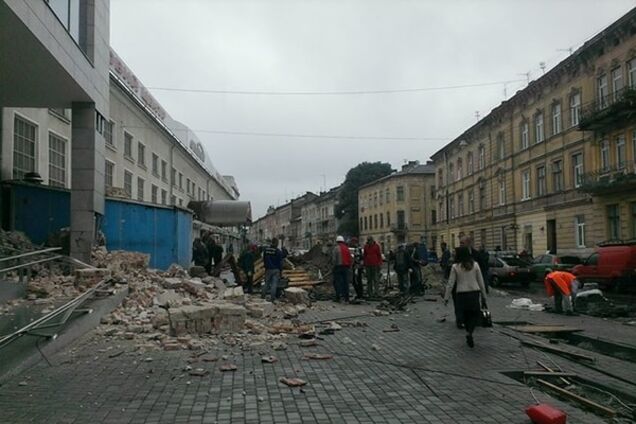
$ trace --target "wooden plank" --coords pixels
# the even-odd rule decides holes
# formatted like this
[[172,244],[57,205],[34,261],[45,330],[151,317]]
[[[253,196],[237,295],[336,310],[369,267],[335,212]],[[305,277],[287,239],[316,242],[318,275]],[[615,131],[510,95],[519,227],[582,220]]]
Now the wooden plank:
[[[555,371],[546,365],[542,363],[543,362],[537,360],[537,364],[549,372],[554,373]],[[560,379],[564,384],[568,386],[571,384],[569,381],[562,377],[560,377]]]
[[509,329],[526,333],[548,333],[571,332],[576,332],[583,331],[583,329],[575,327],[559,325],[515,325],[513,326],[508,326]]
[[576,359],[589,361],[594,362],[597,360],[594,357],[574,352],[569,351],[548,345],[532,341],[526,340],[521,340],[522,344],[534,347],[541,349],[558,354],[565,355],[572,357]]
[[616,411],[610,408],[601,405],[586,398],[580,396],[567,390],[541,379],[537,379],[537,383],[543,386],[555,391],[563,396],[567,398],[578,402],[602,414],[610,417],[614,417],[616,415]]
[[566,377],[576,377],[576,374],[567,372],[544,371],[543,371],[524,371],[524,375],[527,376],[535,377],[540,376],[545,376]]

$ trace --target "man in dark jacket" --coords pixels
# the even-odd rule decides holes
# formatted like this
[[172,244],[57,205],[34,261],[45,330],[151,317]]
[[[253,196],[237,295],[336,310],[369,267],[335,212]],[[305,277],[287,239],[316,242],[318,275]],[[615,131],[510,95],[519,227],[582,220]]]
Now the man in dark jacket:
[[426,256],[422,257],[421,254],[420,243],[415,242],[406,249],[409,254],[410,262],[410,292],[414,295],[424,295],[424,287],[422,281],[422,277],[421,266],[426,265]]
[[399,288],[401,294],[407,294],[409,290],[409,271],[411,267],[411,260],[409,254],[406,249],[405,244],[401,243],[393,255],[394,269],[397,275]]
[[207,249],[205,245],[200,238],[196,238],[193,243],[192,257],[195,266],[200,266],[205,268],[207,264],[208,260],[208,254]]
[[246,280],[244,286],[244,291],[249,294],[253,294],[253,283],[254,267],[256,256],[256,249],[254,245],[249,245],[241,254],[238,260],[240,268],[242,269],[246,276]]
[[356,295],[356,299],[361,299],[363,296],[363,284],[362,280],[363,268],[363,253],[362,249],[358,244],[358,238],[352,237],[350,241],[350,247],[353,251],[352,281],[353,285]]
[[477,262],[480,268],[482,275],[486,291],[486,293],[489,293],[489,277],[488,273],[489,267],[490,256],[488,252],[482,243],[478,252],[478,257]]
[[442,254],[440,260],[440,266],[444,274],[444,279],[448,279],[449,277],[451,266],[452,266],[451,261],[451,253],[447,246],[446,242],[442,242],[440,246],[441,246]]
[[278,247],[278,238],[272,238],[270,246],[266,247],[263,252],[263,258],[265,270],[265,284],[263,284],[262,294],[265,298],[268,292],[272,302],[277,298],[278,284],[280,280],[283,268],[283,256],[282,252]]

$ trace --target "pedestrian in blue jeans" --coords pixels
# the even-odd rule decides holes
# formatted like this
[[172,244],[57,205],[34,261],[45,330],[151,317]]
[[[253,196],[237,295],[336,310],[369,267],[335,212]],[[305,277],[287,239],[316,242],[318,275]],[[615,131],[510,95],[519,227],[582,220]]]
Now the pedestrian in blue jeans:
[[273,301],[277,298],[278,285],[281,277],[283,266],[283,253],[278,247],[278,238],[272,238],[270,246],[264,249],[263,254],[263,258],[265,270],[265,283],[262,290],[262,296],[266,298],[268,291],[270,300]]
[[349,274],[353,263],[353,259],[348,247],[343,237],[341,236],[337,236],[336,241],[337,243],[333,250],[332,254],[333,272],[334,284],[336,292],[336,300],[338,303],[342,299],[348,303],[349,301]]

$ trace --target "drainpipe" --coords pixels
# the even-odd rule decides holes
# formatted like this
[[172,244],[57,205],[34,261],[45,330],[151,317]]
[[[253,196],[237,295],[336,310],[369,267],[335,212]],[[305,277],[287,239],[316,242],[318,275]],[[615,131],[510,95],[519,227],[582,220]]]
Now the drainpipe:
[[[170,149],[170,155],[169,162],[170,168],[169,189],[170,199],[171,201],[174,195],[174,184],[176,181],[176,174],[175,176],[175,180],[174,182],[172,176],[173,178],[174,160],[174,156],[173,152],[174,152],[175,145],[173,144]],[[177,203],[175,198],[175,205],[172,206],[176,206]]]

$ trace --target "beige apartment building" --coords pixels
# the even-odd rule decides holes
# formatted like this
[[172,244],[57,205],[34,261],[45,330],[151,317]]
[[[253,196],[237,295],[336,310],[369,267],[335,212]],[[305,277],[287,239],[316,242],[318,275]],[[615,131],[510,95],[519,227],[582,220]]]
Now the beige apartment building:
[[358,192],[359,214],[359,230],[361,240],[371,235],[380,244],[385,252],[395,248],[400,243],[424,240],[430,245],[434,246],[436,242],[436,236],[431,231],[433,224],[436,220],[436,214],[434,197],[435,189],[435,169],[433,163],[421,164],[417,162],[410,162],[403,166],[401,170],[372,182],[361,187]]
[[435,166],[437,188],[436,198],[439,222],[435,225],[439,238],[453,248],[461,235],[472,235],[477,245],[483,244],[489,249],[527,251],[535,256],[547,252],[587,255],[601,241],[636,238],[636,74],[636,10],[632,10],[537,80],[531,83],[432,156]]

